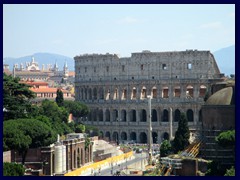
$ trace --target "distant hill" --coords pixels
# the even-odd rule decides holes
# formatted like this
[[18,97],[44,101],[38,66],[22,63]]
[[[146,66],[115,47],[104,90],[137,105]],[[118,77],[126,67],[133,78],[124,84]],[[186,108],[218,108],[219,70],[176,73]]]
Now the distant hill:
[[25,68],[25,62],[31,62],[33,56],[35,60],[37,62],[38,62],[40,69],[42,68],[42,64],[44,64],[46,69],[46,64],[50,64],[54,65],[56,61],[59,69],[59,70],[63,70],[63,67],[66,60],[68,67],[68,68],[70,71],[74,71],[74,59],[69,57],[57,54],[49,53],[35,53],[35,54],[18,58],[10,58],[12,57],[3,58],[3,62],[4,64],[8,64],[11,71],[13,69],[13,65],[17,63],[18,63],[19,66],[22,62]]
[[227,47],[214,52],[213,53],[214,56],[220,70],[220,72],[225,74],[226,75],[235,74],[235,45],[233,45],[228,47]]

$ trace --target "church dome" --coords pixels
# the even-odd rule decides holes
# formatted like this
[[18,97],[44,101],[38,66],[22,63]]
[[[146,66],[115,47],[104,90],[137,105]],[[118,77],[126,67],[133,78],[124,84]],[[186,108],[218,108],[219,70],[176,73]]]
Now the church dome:
[[231,105],[235,104],[234,97],[234,86],[232,87],[227,87],[220,90],[215,93],[209,97],[207,101],[206,100],[206,105]]

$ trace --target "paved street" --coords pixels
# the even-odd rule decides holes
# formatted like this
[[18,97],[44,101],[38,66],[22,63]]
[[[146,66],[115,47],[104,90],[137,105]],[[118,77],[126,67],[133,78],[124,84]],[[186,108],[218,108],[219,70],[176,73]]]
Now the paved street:
[[[134,154],[135,158],[131,160],[123,162],[109,168],[101,170],[99,174],[99,172],[93,172],[92,176],[110,176],[114,175],[117,171],[126,170],[126,169],[128,166],[138,162],[142,160],[147,158],[147,154],[145,153],[140,153],[138,154],[136,153]],[[141,168],[142,167],[139,167],[139,171]]]

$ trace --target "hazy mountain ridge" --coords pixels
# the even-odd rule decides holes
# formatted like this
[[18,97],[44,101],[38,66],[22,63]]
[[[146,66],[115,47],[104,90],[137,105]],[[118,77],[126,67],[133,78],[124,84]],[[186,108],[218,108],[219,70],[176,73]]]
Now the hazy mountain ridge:
[[220,49],[220,50],[213,52],[213,54],[220,70],[220,72],[225,74],[226,75],[235,74],[235,45],[233,45],[228,47]]
[[[63,67],[66,60],[69,70],[74,71],[74,60],[73,58],[62,55],[50,53],[35,53],[35,54],[18,58],[14,58],[8,57],[9,58],[4,58],[3,61],[4,64],[8,64],[10,68],[11,71],[12,69],[14,64],[17,63],[20,65],[20,63],[23,63],[25,68],[25,62],[30,62],[32,58],[33,57],[34,57],[36,62],[38,62],[40,69],[42,68],[42,64],[44,64],[46,68],[46,64],[50,64],[54,65],[56,61],[59,69],[59,70],[63,70]],[[220,70],[220,72],[225,74],[226,75],[235,74],[235,45],[233,45],[228,47],[220,49],[220,50],[213,52],[213,54]]]

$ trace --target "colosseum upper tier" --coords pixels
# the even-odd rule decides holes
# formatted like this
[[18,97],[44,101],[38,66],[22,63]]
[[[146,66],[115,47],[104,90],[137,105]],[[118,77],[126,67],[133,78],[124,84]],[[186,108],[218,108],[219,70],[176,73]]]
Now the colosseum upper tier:
[[210,51],[187,50],[185,51],[161,52],[155,52],[145,51],[137,53],[132,53],[130,57],[125,57],[121,58],[116,54],[85,54],[74,57],[75,63],[75,89],[76,101],[83,102],[88,105],[91,111],[87,117],[80,118],[86,124],[97,126],[104,138],[109,138],[110,141],[133,141],[145,144],[148,140],[149,114],[147,96],[151,94],[151,105],[152,137],[153,143],[159,143],[164,139],[169,139],[169,120],[172,116],[172,130],[174,135],[177,128],[181,112],[186,113],[188,121],[189,127],[192,132],[200,130],[201,126],[201,106],[204,102],[204,98],[207,91],[211,84],[221,81],[222,74],[220,72],[213,55]]

